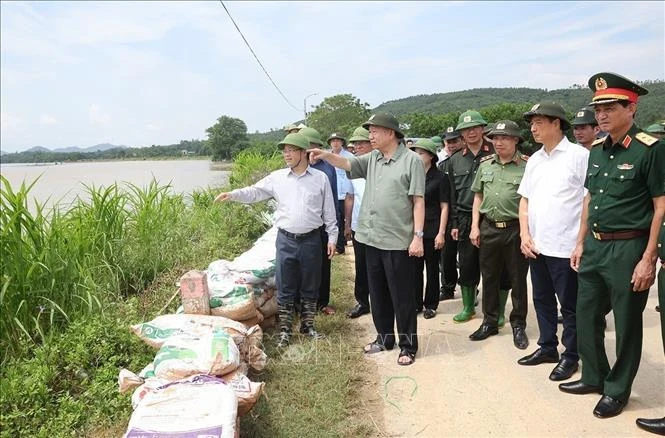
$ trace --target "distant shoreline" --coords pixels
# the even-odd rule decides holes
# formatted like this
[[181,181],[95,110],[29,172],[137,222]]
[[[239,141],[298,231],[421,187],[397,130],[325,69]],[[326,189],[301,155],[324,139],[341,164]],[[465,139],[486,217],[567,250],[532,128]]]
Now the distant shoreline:
[[[38,162],[16,162],[4,163],[0,158],[0,164],[7,166],[8,165],[22,165],[41,166],[67,164],[86,163],[109,162],[121,162],[144,161],[190,161],[197,160],[210,161],[211,157],[207,156],[189,157],[184,156],[180,157],[130,157],[122,159],[90,159],[74,160],[60,161]],[[233,162],[229,161],[211,161],[210,164],[212,170],[226,171],[231,170]]]

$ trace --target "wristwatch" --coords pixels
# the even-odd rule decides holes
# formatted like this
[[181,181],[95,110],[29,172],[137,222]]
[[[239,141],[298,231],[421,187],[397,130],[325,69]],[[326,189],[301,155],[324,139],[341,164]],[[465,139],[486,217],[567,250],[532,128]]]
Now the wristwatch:
[[414,235],[419,238],[423,238],[424,234],[424,232],[422,231],[416,231],[415,230]]

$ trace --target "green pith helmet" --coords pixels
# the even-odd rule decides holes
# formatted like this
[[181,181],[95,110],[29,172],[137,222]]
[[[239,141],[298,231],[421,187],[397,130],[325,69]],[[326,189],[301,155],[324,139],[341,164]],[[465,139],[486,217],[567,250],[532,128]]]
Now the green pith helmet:
[[461,134],[453,127],[451,126],[446,129],[444,136],[444,140],[448,141],[453,139],[460,138]]
[[412,145],[410,147],[411,150],[418,148],[428,151],[433,157],[432,165],[438,161],[437,149],[435,143],[430,139],[424,138],[420,138]]
[[495,126],[487,135],[489,138],[493,138],[495,136],[500,135],[516,137],[518,138],[518,144],[523,141],[520,131],[519,125],[511,120],[501,120],[496,123]]
[[658,134],[665,134],[665,122],[659,122],[648,126],[645,130],[647,133]]
[[571,122],[572,126],[589,125],[597,125],[597,122],[595,118],[595,112],[592,108],[584,107],[577,112],[574,118]]
[[284,131],[288,133],[289,131],[294,130],[299,130],[300,128],[294,124],[289,124],[284,127]]
[[327,140],[327,144],[330,145],[330,141],[333,139],[339,139],[343,141],[343,146],[346,145],[347,141],[342,135],[337,133],[334,133],[330,135],[330,136]]
[[525,112],[523,116],[525,121],[530,122],[532,117],[537,115],[540,116],[547,116],[557,118],[561,121],[561,129],[564,131],[570,127],[570,123],[568,122],[565,110],[560,104],[552,101],[545,101],[534,105],[529,111]]
[[291,133],[286,135],[286,136],[282,141],[278,143],[278,149],[283,150],[286,145],[290,145],[298,148],[304,150],[309,150],[309,142],[308,138],[300,133]]
[[611,103],[624,100],[637,103],[639,96],[649,94],[647,90],[626,77],[610,72],[602,72],[594,75],[589,79],[588,84],[590,88],[594,93],[592,101],[589,105],[593,105]]
[[477,126],[484,126],[488,124],[483,118],[479,112],[474,110],[467,110],[460,115],[458,121],[456,128],[457,131],[470,128]]
[[325,144],[322,139],[320,133],[316,129],[309,127],[303,127],[298,133],[302,135],[308,139],[308,143],[314,143],[320,146],[324,146]]
[[371,116],[362,126],[363,128],[368,129],[371,125],[383,127],[395,131],[396,137],[400,139],[404,138],[404,135],[400,129],[399,124],[396,118],[392,115],[388,113],[378,113]]
[[440,136],[432,136],[430,140],[434,143],[437,148],[443,147],[443,142]]
[[349,142],[358,142],[369,141],[369,131],[363,127],[359,127],[354,130],[354,131],[352,135],[349,140]]
[[489,123],[488,126],[487,124],[483,130],[483,135],[488,135],[495,127],[496,123]]

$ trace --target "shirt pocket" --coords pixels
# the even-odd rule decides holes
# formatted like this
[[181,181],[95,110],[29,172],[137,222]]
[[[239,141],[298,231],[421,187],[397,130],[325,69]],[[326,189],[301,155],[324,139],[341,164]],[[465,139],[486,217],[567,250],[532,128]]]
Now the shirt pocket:
[[492,173],[483,173],[482,175],[481,173],[480,180],[482,182],[492,182],[494,179],[494,174]]
[[472,181],[472,177],[470,175],[470,171],[459,173],[454,173],[453,177],[455,184],[455,188],[458,190],[467,188],[471,186]]
[[637,188],[635,183],[636,175],[635,169],[631,169],[629,170],[619,171],[619,173],[608,176],[607,193],[612,196],[621,197],[633,195]]
[[592,166],[588,168],[586,179],[586,185],[591,192],[597,192],[601,185],[598,180],[598,174],[600,171],[600,167],[596,167]]

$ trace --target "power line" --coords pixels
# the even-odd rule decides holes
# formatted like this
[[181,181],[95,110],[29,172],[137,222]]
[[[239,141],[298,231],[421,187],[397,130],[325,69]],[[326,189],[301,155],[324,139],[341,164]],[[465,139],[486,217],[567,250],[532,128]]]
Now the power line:
[[278,92],[289,105],[296,111],[300,111],[300,109],[296,107],[292,104],[281,90],[277,85],[261,62],[249,43],[241,31],[233,18],[222,0],[219,1],[242,38],[245,43],[256,60],[270,81]]

